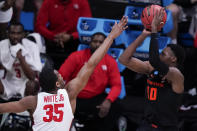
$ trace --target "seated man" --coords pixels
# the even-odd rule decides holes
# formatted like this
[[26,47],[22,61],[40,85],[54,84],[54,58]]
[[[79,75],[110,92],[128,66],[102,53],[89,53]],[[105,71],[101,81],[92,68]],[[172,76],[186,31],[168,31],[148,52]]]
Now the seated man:
[[11,23],[8,29],[8,37],[10,38],[1,41],[0,44],[0,62],[2,66],[6,73],[3,75],[5,76],[0,79],[0,97],[3,99],[7,100],[14,96],[15,95],[19,95],[20,93],[20,96],[24,97],[25,90],[26,86],[26,82],[29,80],[35,80],[37,73],[41,71],[42,67],[40,58],[40,54],[36,44],[26,39],[24,39],[25,34],[24,29],[22,24],[18,23]]
[[76,50],[79,42],[78,39],[77,24],[79,16],[80,17],[91,17],[91,11],[89,5],[88,0],[45,0],[42,5],[38,14],[35,26],[35,31],[39,33],[45,38],[46,42],[46,50],[48,55],[54,60],[55,68],[58,69],[68,55],[72,52]]
[[[80,113],[85,113],[86,118],[89,114],[90,114],[94,115],[97,119],[98,117],[99,122],[93,123],[97,125],[95,125],[91,124],[87,125],[87,129],[83,129],[85,130],[89,129],[91,125],[92,126],[94,127],[93,131],[100,130],[105,131],[110,131],[115,121],[115,116],[117,115],[114,111],[115,101],[118,97],[120,93],[121,89],[121,85],[120,74],[117,64],[114,58],[113,58],[107,54],[106,54],[95,69],[88,82],[84,89],[80,92],[77,99],[76,118],[80,118]],[[104,34],[100,33],[96,33],[92,36],[90,44],[90,48],[72,53],[65,61],[60,68],[59,71],[65,81],[68,82],[74,78],[83,66],[97,49],[101,46],[106,36]],[[108,95],[105,93],[105,89],[110,85],[111,89]]]

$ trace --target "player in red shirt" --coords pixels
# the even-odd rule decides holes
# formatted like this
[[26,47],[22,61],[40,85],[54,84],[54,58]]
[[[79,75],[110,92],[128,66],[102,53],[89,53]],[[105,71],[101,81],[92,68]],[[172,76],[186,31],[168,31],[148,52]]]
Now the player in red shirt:
[[47,53],[54,61],[55,68],[58,69],[65,59],[71,52],[76,51],[79,42],[78,39],[77,24],[79,16],[80,17],[90,17],[92,16],[88,0],[44,0],[44,1],[37,16],[37,18],[35,26],[35,31],[41,34],[45,38],[46,42],[46,49]]

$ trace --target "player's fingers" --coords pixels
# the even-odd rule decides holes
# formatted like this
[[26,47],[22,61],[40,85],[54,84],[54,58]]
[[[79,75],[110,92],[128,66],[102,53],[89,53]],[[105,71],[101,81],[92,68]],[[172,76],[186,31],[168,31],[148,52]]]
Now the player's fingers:
[[127,16],[123,16],[120,22],[121,25],[123,25],[127,24],[128,18]]
[[128,26],[126,26],[122,28],[124,29],[122,30],[126,30],[128,27]]
[[125,26],[128,22],[128,16],[125,16],[124,18],[123,25]]
[[164,8],[161,8],[159,14],[160,18],[163,18],[165,10]]
[[115,21],[115,25],[117,25],[117,21]]
[[101,109],[99,112],[99,114],[100,118],[101,118],[105,117],[108,113],[108,111],[107,110]]

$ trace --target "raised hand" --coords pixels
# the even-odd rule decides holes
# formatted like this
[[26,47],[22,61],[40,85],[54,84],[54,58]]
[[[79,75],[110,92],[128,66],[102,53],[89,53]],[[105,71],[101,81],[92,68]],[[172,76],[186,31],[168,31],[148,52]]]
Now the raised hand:
[[55,36],[54,41],[63,48],[64,48],[64,43],[68,42],[71,38],[71,35],[66,33],[67,32],[62,32],[56,35]]
[[158,29],[158,27],[162,24],[164,24],[163,20],[162,22],[165,12],[164,14],[165,10],[164,8],[161,8],[159,11],[157,10],[154,17],[151,25],[152,31],[154,31],[154,32],[162,29]]
[[109,35],[111,36],[109,37],[112,37],[114,39],[120,35],[124,30],[128,28],[128,26],[126,26],[128,22],[128,17],[127,16],[123,16],[119,23],[117,25],[117,22],[115,22],[114,26],[113,26],[111,31]]
[[102,104],[97,106],[96,108],[100,109],[98,115],[101,119],[102,118],[106,116],[107,116],[108,113],[111,107],[111,103],[110,100],[105,99]]

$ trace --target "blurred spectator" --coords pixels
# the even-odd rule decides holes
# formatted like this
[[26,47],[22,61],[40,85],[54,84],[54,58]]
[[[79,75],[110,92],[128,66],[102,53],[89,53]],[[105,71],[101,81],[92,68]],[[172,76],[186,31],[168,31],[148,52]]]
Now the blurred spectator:
[[25,0],[27,1],[23,0],[16,0],[14,8],[15,6],[15,11],[12,21],[15,22],[20,22],[20,16],[21,12],[25,9],[23,8],[30,8],[26,10],[30,11],[34,12],[34,19],[36,19],[37,15],[38,12],[42,4],[43,0]]
[[[82,16],[87,17],[92,17],[91,12],[88,1],[86,0],[45,0],[42,5],[37,17],[36,25],[35,27],[37,32],[38,32],[43,36],[46,38],[46,50],[49,55],[55,62],[55,68],[59,68],[60,66],[68,55],[72,52],[76,50],[79,42],[78,40],[78,36],[77,27],[78,18]],[[57,54],[62,54],[60,55],[55,55]]]
[[197,31],[196,29],[196,33],[194,41],[194,47],[197,48]]
[[0,4],[0,40],[2,40],[6,38],[6,31],[8,24],[10,21],[12,17],[13,11],[13,7],[15,0],[4,0],[6,1],[1,1]]
[[[107,54],[104,57],[95,69],[88,82],[85,88],[80,92],[78,96],[75,117],[83,120],[88,119],[89,116],[93,117],[96,119],[92,119],[87,123],[85,125],[85,129],[83,130],[89,131],[87,130],[96,131],[111,131],[113,126],[114,126],[117,115],[116,110],[116,102],[115,102],[119,95],[121,90],[121,84],[120,75],[116,61],[112,57]],[[90,48],[72,53],[65,61],[60,68],[59,71],[63,78],[66,82],[67,83],[75,77],[80,69],[88,60],[93,53],[103,42],[105,38],[105,35],[101,33],[95,33],[92,37],[92,39],[90,44]],[[108,86],[112,87],[108,95],[105,92],[106,87]]]
[[[168,6],[167,5],[167,9],[171,11],[172,12],[173,20],[173,26],[174,26],[173,30],[169,33],[169,35],[172,39],[172,43],[175,44],[177,44],[177,40],[178,26],[178,22],[182,21],[186,21],[188,19],[185,17],[189,16],[192,17],[194,15],[195,11],[196,10],[195,5],[197,1],[197,0],[175,0],[174,3],[173,3]],[[188,30],[189,32],[189,29]]]
[[15,95],[19,95],[23,97],[25,92],[26,82],[29,80],[35,80],[38,71],[39,72],[40,72],[42,67],[40,57],[38,46],[33,42],[25,38],[24,39],[25,35],[23,25],[19,23],[11,23],[8,29],[8,39],[2,40],[0,43],[0,61],[6,73],[5,73],[3,78],[1,78],[0,85],[0,90],[1,98],[7,100],[14,96]]

